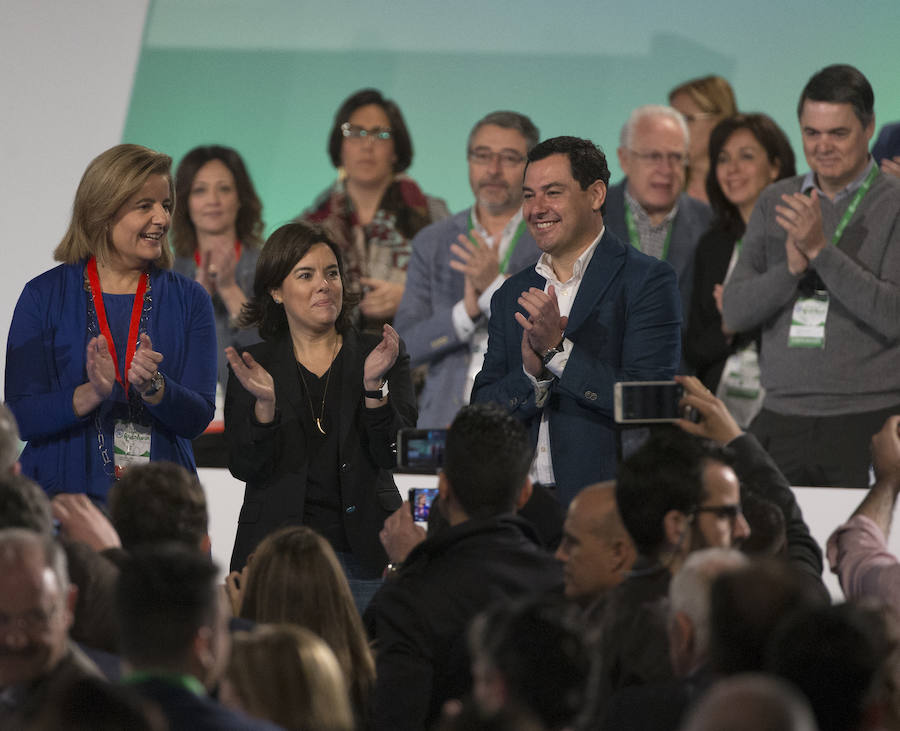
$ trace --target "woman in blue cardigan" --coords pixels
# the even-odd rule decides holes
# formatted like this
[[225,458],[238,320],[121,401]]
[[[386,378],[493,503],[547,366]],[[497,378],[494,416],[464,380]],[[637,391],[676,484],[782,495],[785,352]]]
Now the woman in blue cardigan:
[[215,328],[210,300],[202,286],[168,270],[173,258],[166,239],[174,199],[170,157],[136,145],[117,145],[91,161],[78,186],[69,229],[53,255],[63,264],[29,281],[18,301],[8,337],[5,396],[27,444],[20,458],[23,470],[50,494],[84,492],[97,502],[104,502],[109,487],[123,470],[150,460],[168,460],[195,470],[190,441],[206,427],[213,415],[216,372]]

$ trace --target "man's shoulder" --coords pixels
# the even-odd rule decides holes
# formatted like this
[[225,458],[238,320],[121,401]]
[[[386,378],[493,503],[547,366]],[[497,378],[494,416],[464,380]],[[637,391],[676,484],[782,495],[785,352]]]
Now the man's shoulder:
[[712,212],[710,207],[705,203],[682,192],[678,198],[678,211],[676,215],[676,219],[682,219],[694,225],[701,225],[705,230],[712,218]]
[[777,181],[767,186],[763,190],[758,200],[758,204],[762,202],[768,202],[774,200],[779,200],[781,195],[788,193],[799,192],[806,175],[804,174],[790,177]]
[[456,241],[456,236],[467,231],[471,208],[466,208],[448,217],[432,223],[420,230],[412,240],[413,249],[427,246],[438,246],[443,243],[447,245]]

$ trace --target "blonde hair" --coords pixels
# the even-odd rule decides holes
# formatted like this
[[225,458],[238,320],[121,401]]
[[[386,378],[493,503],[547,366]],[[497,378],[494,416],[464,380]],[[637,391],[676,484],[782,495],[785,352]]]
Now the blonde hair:
[[[95,255],[101,261],[113,252],[108,226],[120,208],[141,189],[152,175],[163,175],[169,182],[170,196],[174,202],[174,189],[171,173],[172,158],[166,155],[135,144],[119,144],[97,156],[87,167],[76,192],[70,224],[66,233],[54,252],[54,259],[71,265]],[[154,264],[162,268],[170,268],[174,259],[167,240],[163,237],[161,255]]]
[[344,677],[334,654],[325,642],[309,630],[292,625],[260,625],[252,632],[239,632],[234,635],[230,661],[224,677],[232,684],[245,712],[257,718],[268,720],[288,729],[299,731],[353,731],[354,722]]
[[289,623],[308,628],[324,640],[334,653],[343,671],[354,707],[362,718],[365,714],[375,678],[375,664],[361,619],[353,599],[349,585],[336,556],[329,542],[309,527],[294,526],[281,529],[267,536],[252,554],[240,616],[259,623]]
[[669,92],[669,100],[670,104],[675,96],[681,93],[688,95],[703,112],[716,114],[724,117],[733,115],[737,113],[737,107],[734,92],[728,81],[720,76],[712,75],[690,80],[676,87]]

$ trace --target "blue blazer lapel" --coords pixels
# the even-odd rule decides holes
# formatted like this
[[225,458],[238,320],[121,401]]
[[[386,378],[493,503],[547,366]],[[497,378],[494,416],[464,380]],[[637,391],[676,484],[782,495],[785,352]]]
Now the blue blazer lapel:
[[595,308],[597,303],[618,275],[625,263],[625,245],[607,228],[597,246],[587,268],[571,310],[565,335],[576,332]]

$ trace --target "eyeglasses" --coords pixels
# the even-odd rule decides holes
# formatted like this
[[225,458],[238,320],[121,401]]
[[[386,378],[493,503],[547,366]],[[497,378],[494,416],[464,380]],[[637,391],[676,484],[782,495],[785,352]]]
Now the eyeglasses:
[[392,129],[380,127],[375,127],[368,129],[346,122],[341,125],[341,130],[343,137],[355,140],[359,140],[372,139],[378,141],[388,141],[392,139]]
[[499,159],[501,166],[507,168],[513,168],[521,165],[525,162],[525,157],[517,153],[509,151],[496,152],[486,149],[477,148],[469,151],[467,156],[469,161],[477,165],[490,165],[495,159]]
[[733,523],[742,515],[742,508],[740,504],[727,504],[718,506],[703,506],[694,508],[691,512],[692,514],[703,513],[708,513],[712,514],[717,518],[723,520],[728,520]]
[[656,167],[664,164],[668,167],[685,167],[687,164],[687,156],[683,153],[664,153],[657,151],[646,153],[642,153],[635,150],[629,149],[629,153],[639,160],[643,163]]

